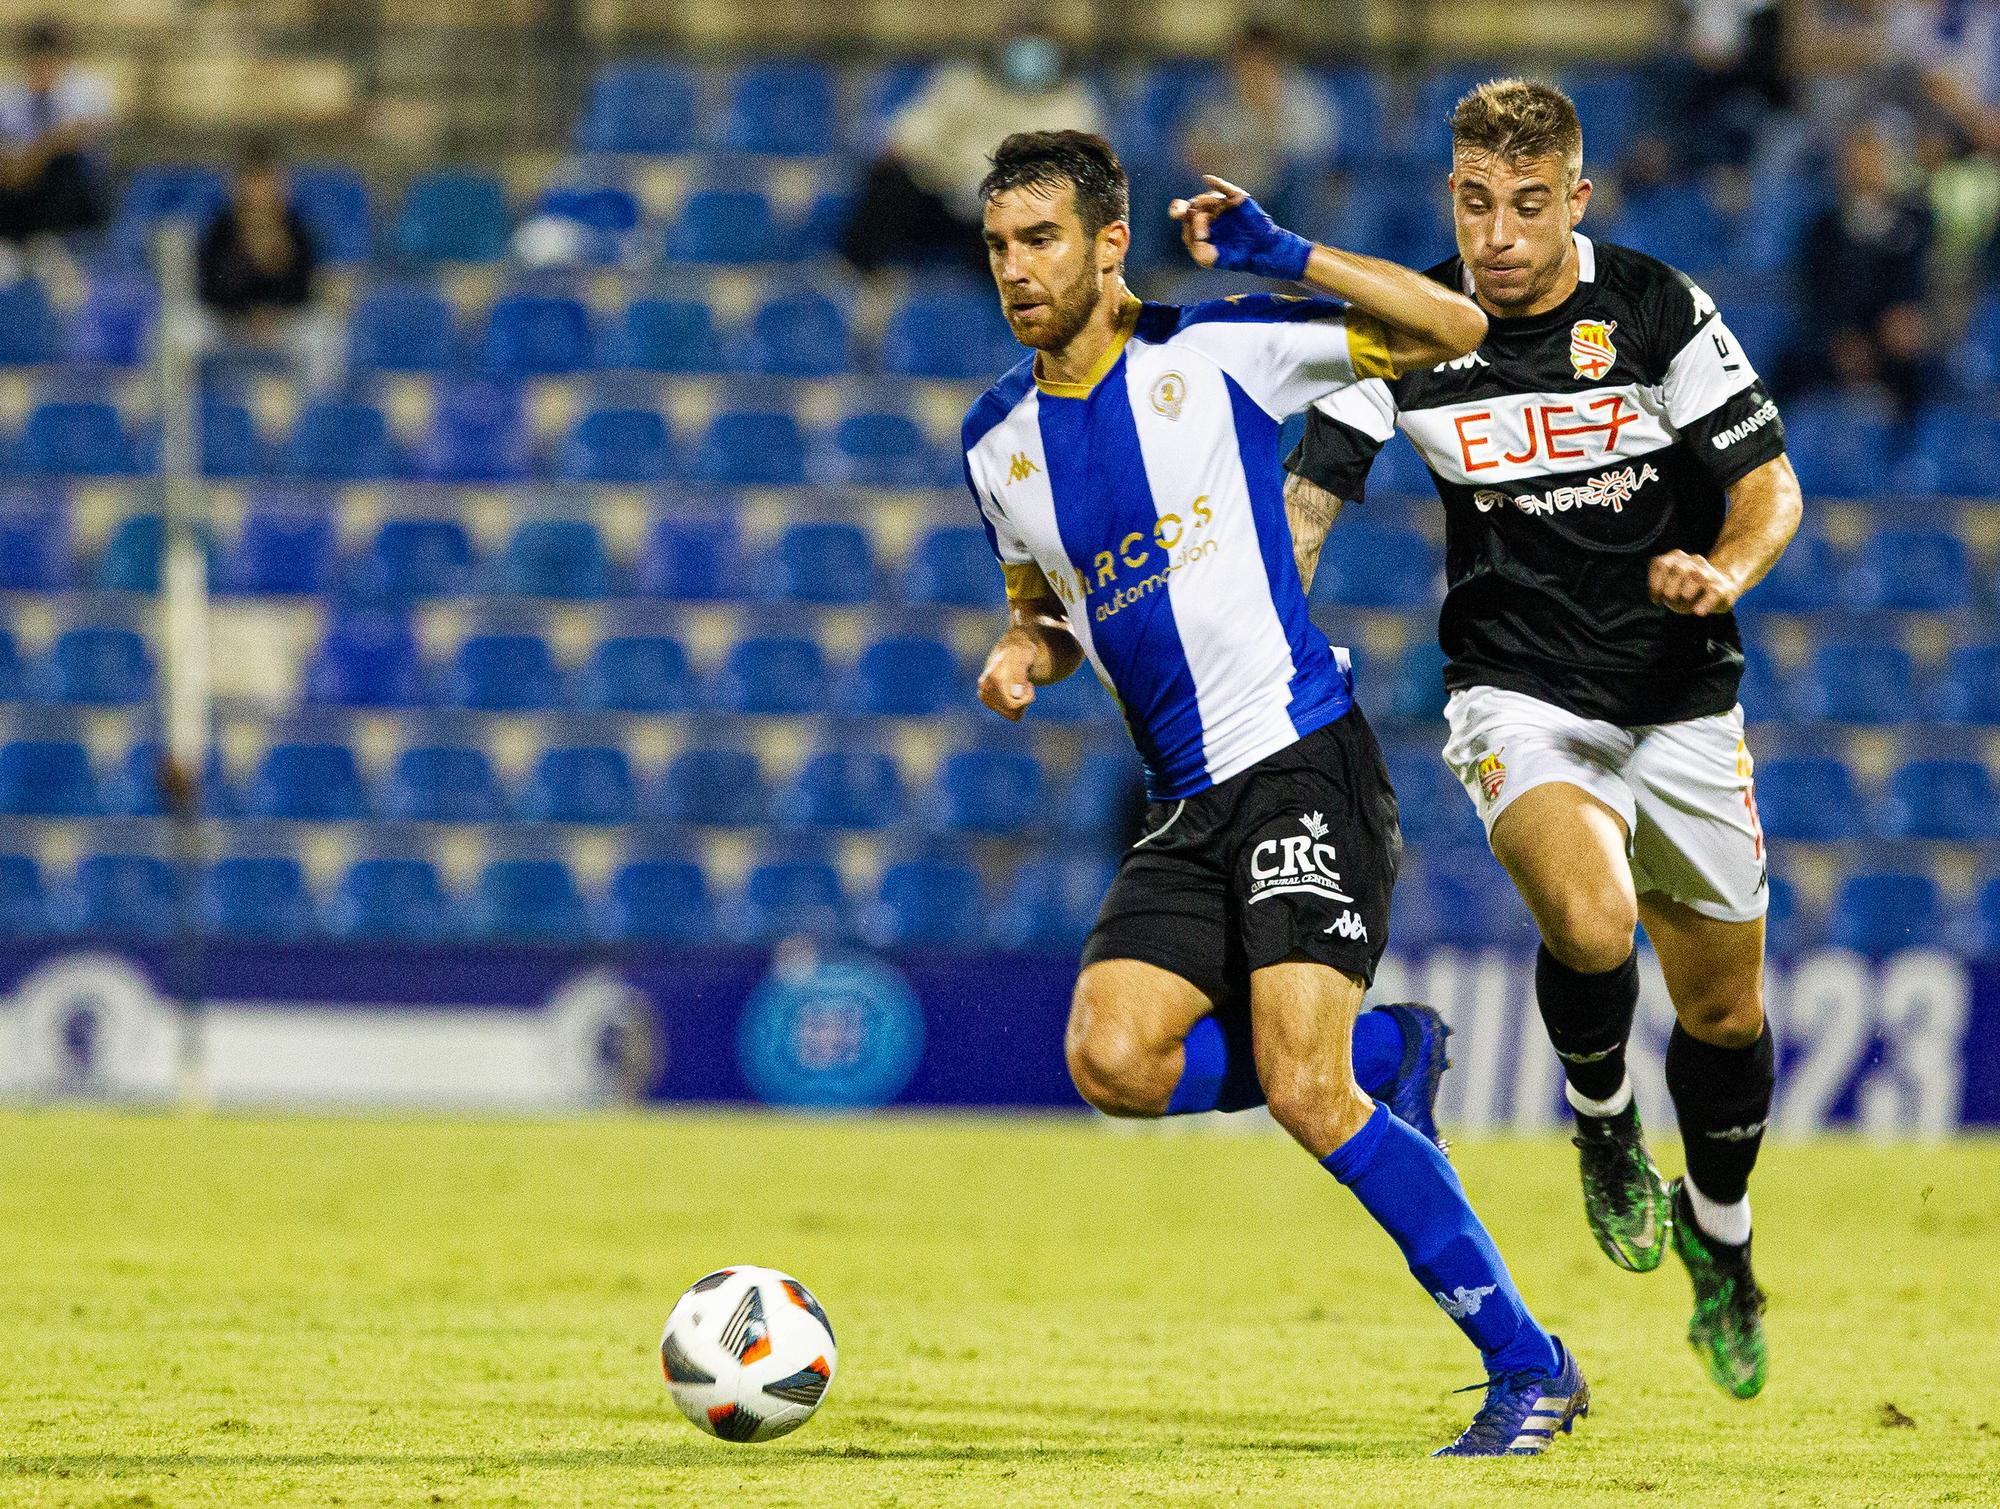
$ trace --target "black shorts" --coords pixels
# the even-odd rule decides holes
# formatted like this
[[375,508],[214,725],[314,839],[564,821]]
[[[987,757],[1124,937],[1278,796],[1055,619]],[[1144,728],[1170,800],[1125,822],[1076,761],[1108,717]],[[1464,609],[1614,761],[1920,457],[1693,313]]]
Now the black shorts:
[[1357,706],[1340,718],[1212,788],[1179,802],[1155,804],[1148,808],[1146,834],[1125,854],[1083,953],[1083,965],[1111,959],[1137,959],[1168,970],[1196,984],[1217,1006],[1247,998],[1250,972],[1301,954],[1371,984],[1387,939],[1391,896],[1402,848],[1395,796],[1375,736]]

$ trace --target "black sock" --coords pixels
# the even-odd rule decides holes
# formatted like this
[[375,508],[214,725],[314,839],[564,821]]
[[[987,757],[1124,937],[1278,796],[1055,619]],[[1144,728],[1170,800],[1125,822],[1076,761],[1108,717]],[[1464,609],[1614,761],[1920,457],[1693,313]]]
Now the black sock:
[[1538,950],[1536,966],[1536,994],[1541,1013],[1570,1085],[1585,1098],[1601,1102],[1616,1094],[1625,1077],[1625,1046],[1630,1034],[1638,998],[1636,950],[1610,971],[1582,974],[1559,961],[1543,944]]
[[1768,1021],[1756,1042],[1744,1048],[1728,1048],[1700,1041],[1675,1024],[1665,1057],[1665,1079],[1677,1113],[1685,1148],[1688,1177],[1701,1194],[1720,1205],[1732,1204],[1746,1196],[1748,1176],[1755,1164],[1772,1102],[1775,1079],[1774,1040]]

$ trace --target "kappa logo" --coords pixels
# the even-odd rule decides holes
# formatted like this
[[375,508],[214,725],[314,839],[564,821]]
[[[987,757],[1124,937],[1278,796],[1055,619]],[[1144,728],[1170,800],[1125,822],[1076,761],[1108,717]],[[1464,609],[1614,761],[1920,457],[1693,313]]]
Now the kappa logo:
[[1570,337],[1569,352],[1575,374],[1579,379],[1600,380],[1617,361],[1617,351],[1610,337],[1617,328],[1617,321],[1579,320],[1573,324]]
[[1489,804],[1497,799],[1506,781],[1507,769],[1501,757],[1505,746],[1501,746],[1480,759],[1475,769],[1476,776]]
[[1022,451],[1016,451],[1011,458],[1007,480],[1010,485],[1023,480],[1040,470],[1037,464]]
[[1349,910],[1343,912],[1340,918],[1323,930],[1323,934],[1335,934],[1350,941],[1368,942],[1368,932],[1365,924],[1354,911]]
[[1286,894],[1310,894],[1350,906],[1355,899],[1342,890],[1334,844],[1325,841],[1330,829],[1321,812],[1313,811],[1298,818],[1304,833],[1263,840],[1252,851],[1250,862],[1251,887],[1247,903],[1253,905],[1271,897]]
[[1759,1122],[1708,1132],[1704,1135],[1711,1140],[1738,1142],[1752,1141],[1763,1133],[1766,1123]]
[[1443,364],[1443,370],[1456,371],[1466,371],[1478,368],[1490,368],[1490,363],[1477,350]]
[[1187,394],[1186,378],[1177,371],[1169,371],[1156,380],[1152,386],[1149,397],[1152,409],[1172,422],[1180,418]]
[[1488,1285],[1471,1288],[1462,1285],[1455,1287],[1452,1295],[1448,1296],[1442,1293],[1434,1293],[1433,1298],[1447,1314],[1455,1320],[1463,1320],[1477,1315],[1481,1308],[1484,1297],[1497,1292],[1497,1285]]

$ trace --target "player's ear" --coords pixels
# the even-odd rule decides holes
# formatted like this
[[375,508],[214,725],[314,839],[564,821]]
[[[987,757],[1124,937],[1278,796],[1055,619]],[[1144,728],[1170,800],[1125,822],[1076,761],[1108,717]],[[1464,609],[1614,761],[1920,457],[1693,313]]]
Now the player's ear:
[[1570,217],[1571,227],[1574,228],[1582,219],[1593,190],[1592,181],[1586,177],[1579,179],[1572,191],[1569,200]]
[[1106,225],[1098,234],[1099,259],[1101,271],[1108,273],[1124,263],[1130,244],[1130,229],[1127,221],[1119,220]]

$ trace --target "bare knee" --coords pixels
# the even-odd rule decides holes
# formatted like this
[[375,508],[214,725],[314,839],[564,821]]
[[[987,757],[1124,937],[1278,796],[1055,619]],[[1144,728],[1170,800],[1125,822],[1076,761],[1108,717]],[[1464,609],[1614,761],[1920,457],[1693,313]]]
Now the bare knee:
[[1763,1032],[1764,1018],[1761,991],[1752,988],[1735,990],[1721,989],[1703,992],[1685,1001],[1675,999],[1676,1013],[1681,1026],[1691,1036],[1705,1043],[1728,1049],[1743,1049],[1755,1044]]
[[1179,1045],[1152,1042],[1129,1014],[1116,1010],[1104,992],[1081,980],[1074,998],[1065,1041],[1066,1060],[1074,1084],[1085,1101],[1104,1114],[1121,1117],[1153,1117],[1165,1113],[1176,1078],[1172,1049]]
[[1636,921],[1636,907],[1630,899],[1619,895],[1590,895],[1572,892],[1548,899],[1535,909],[1545,945],[1558,961],[1579,973],[1598,974],[1617,968],[1633,952]]
[[1273,1119],[1317,1158],[1324,1158],[1358,1131],[1374,1111],[1374,1103],[1347,1074],[1330,1074],[1323,1060],[1286,1058],[1260,1065],[1267,1104]]

